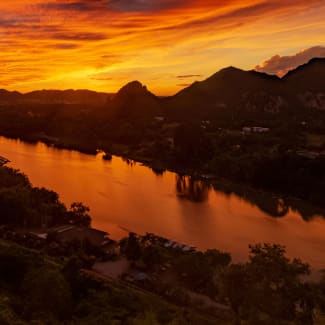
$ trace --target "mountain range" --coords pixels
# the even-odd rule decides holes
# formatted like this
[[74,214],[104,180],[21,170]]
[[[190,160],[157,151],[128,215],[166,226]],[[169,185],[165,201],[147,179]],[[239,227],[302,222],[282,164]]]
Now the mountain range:
[[139,117],[146,115],[164,115],[178,119],[198,118],[205,119],[217,117],[223,114],[248,113],[259,113],[274,114],[302,110],[325,110],[325,59],[316,58],[293,70],[281,78],[276,76],[254,71],[246,71],[233,67],[223,69],[203,81],[194,83],[173,96],[161,98],[154,95],[138,81],[134,81],[123,87],[109,102],[108,106],[120,116]]
[[223,69],[201,82],[196,82],[172,96],[163,98],[156,96],[138,81],[130,82],[119,90],[115,95],[85,90],[46,90],[36,91],[25,94],[0,90],[0,105],[16,103],[71,104],[104,105],[108,114],[121,119],[150,117],[160,115],[164,115],[177,119],[197,118],[204,119],[217,117],[221,114],[252,113],[261,113],[274,114],[296,110],[325,110],[325,58],[314,58],[307,63],[291,71],[281,78],[271,75],[254,71],[246,71],[233,67]]
[[41,90],[29,92],[25,94],[15,91],[10,92],[4,89],[0,89],[0,104],[29,104],[77,104],[96,105],[105,104],[112,94],[87,90],[45,90]]

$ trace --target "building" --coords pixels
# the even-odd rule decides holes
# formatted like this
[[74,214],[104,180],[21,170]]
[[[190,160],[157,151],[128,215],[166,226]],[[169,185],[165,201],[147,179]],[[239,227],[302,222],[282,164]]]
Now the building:
[[52,232],[56,233],[59,240],[63,242],[68,242],[76,240],[82,242],[88,240],[92,246],[100,248],[103,252],[107,253],[111,253],[115,250],[116,246],[114,240],[110,239],[108,233],[94,228],[90,228],[82,226],[69,225],[65,225],[55,228],[51,228],[48,233]]

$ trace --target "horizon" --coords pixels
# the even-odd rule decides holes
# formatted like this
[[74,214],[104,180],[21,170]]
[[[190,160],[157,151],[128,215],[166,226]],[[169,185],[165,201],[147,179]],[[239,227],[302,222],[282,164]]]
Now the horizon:
[[0,250],[0,324],[116,324],[189,325],[272,324],[303,325],[325,324],[325,13],[325,0],[1,0],[0,6]]
[[325,26],[323,19],[325,12],[325,4],[322,0],[304,1],[293,1],[257,0],[251,1],[233,0],[217,4],[212,0],[188,1],[175,0],[141,1],[94,1],[14,0],[9,3],[5,1],[0,4],[0,8],[3,17],[0,21],[1,46],[0,61],[3,66],[3,72],[0,78],[0,88],[26,93],[38,89],[90,89],[95,91],[112,93],[131,80],[140,80],[144,84],[150,86],[150,90],[159,96],[168,96],[176,93],[196,80],[203,80],[225,66],[234,65],[244,70],[255,70],[281,75],[314,57],[325,57],[325,43],[321,36],[325,34]]
[[152,91],[150,89],[150,85],[145,84],[139,80],[132,80],[128,81],[124,84],[120,85],[119,88],[114,91],[99,91],[94,89],[84,88],[51,88],[35,89],[28,91],[23,92],[18,90],[11,90],[4,88],[0,88],[2,90],[12,92],[17,92],[24,95],[34,92],[49,91],[88,91],[107,94],[108,95],[113,95],[119,92],[119,90],[128,84],[134,82],[139,82],[143,86],[147,88],[150,92],[159,97],[171,97],[176,95],[177,93],[190,86],[194,83],[200,81],[198,82],[204,81],[216,74],[226,69],[232,68],[235,69],[246,72],[253,72],[253,71],[258,73],[265,74],[271,77],[278,77],[280,81],[289,73],[304,65],[309,64],[313,60],[325,59],[325,57],[312,57],[305,62],[301,62],[301,64],[295,66],[287,70],[285,74],[278,73],[278,74],[273,73],[273,74],[267,71],[263,71],[263,68],[257,66],[253,69],[247,70],[242,69],[232,65],[222,68],[209,76],[205,77],[201,80],[195,80],[190,84],[184,85],[184,87],[180,89],[175,93],[167,94],[161,94],[157,95]]

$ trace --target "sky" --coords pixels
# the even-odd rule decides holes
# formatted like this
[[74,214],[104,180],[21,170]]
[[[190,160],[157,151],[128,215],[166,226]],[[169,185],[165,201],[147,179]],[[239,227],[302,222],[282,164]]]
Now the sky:
[[232,65],[246,70],[254,69],[280,75],[314,56],[325,56],[325,0],[132,0],[0,0],[0,88],[25,92],[37,89],[89,89],[108,92],[115,92],[126,83],[133,80],[139,80],[157,95],[170,95],[175,93],[196,80],[202,80],[224,67]]

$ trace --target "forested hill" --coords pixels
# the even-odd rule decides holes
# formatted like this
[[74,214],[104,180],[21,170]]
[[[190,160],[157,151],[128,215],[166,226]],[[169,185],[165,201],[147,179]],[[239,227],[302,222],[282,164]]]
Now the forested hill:
[[92,91],[88,90],[45,90],[33,91],[25,94],[15,91],[11,92],[0,88],[0,105],[4,105],[9,104],[13,105],[44,104],[75,104],[100,105],[104,105],[107,101],[113,94]]
[[131,82],[114,95],[83,92],[67,92],[69,100],[62,100],[64,92],[37,92],[24,96],[48,98],[45,100],[22,102],[14,98],[21,98],[22,94],[0,91],[0,134],[30,141],[43,141],[49,144],[95,154],[97,149],[162,166],[192,173],[208,173],[276,192],[309,200],[324,207],[325,175],[325,59],[314,59],[290,72],[282,78],[253,71],[245,71],[232,67],[223,69],[204,81],[196,82],[173,96],[165,98],[157,97],[138,81]]

